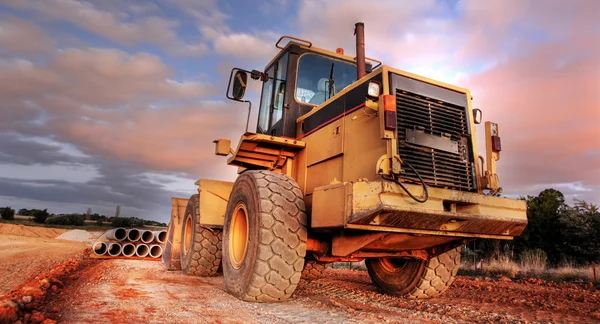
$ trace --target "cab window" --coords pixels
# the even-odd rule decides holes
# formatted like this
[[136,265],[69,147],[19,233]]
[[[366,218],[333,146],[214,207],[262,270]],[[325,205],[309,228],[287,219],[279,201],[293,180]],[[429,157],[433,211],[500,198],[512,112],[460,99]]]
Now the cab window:
[[262,93],[258,119],[258,126],[257,133],[266,133],[268,130],[269,116],[271,104],[273,87],[274,82],[273,75],[274,67],[272,67],[266,71],[269,77],[269,81],[263,83]]
[[338,60],[314,54],[306,54],[301,56],[298,65],[298,80],[295,95],[298,102],[317,105],[322,103],[342,90],[349,85],[356,81],[356,66],[352,64]]

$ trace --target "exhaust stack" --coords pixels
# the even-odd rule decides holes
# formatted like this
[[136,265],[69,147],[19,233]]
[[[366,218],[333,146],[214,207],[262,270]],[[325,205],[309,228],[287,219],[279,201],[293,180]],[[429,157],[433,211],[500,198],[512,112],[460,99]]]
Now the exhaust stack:
[[365,49],[364,27],[364,23],[360,22],[355,24],[356,47],[356,51],[357,73],[357,80],[360,79],[366,75]]

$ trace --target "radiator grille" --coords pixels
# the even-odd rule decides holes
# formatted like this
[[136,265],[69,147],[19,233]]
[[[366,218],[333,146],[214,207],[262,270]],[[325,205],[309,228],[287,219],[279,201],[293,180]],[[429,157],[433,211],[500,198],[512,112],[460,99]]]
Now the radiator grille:
[[[475,189],[473,166],[469,153],[471,149],[468,131],[468,123],[465,108],[460,106],[434,99],[426,98],[416,94],[396,89],[398,142],[398,151],[402,160],[406,161],[414,167],[429,186],[444,187],[462,190],[471,190]],[[411,129],[421,130],[429,134],[448,137],[452,140],[460,143],[464,150],[457,154],[431,148],[406,143],[406,129]],[[401,178],[418,180],[418,176],[409,168],[405,167]]]

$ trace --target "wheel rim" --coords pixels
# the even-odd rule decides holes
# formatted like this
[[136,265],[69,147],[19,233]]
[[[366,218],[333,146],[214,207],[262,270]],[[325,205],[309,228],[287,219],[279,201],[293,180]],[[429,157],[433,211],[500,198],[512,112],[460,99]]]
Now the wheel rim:
[[232,265],[235,269],[239,269],[244,261],[248,244],[248,215],[246,207],[244,203],[240,201],[236,206],[233,212],[233,215],[230,227],[229,246],[229,258]]
[[408,259],[394,258],[381,258],[379,261],[382,267],[387,271],[391,273],[394,273],[402,271],[407,265],[410,261]]
[[193,224],[192,223],[192,219],[191,214],[187,216],[185,225],[184,230],[185,235],[184,240],[184,253],[187,254],[191,246],[192,240],[192,228]]

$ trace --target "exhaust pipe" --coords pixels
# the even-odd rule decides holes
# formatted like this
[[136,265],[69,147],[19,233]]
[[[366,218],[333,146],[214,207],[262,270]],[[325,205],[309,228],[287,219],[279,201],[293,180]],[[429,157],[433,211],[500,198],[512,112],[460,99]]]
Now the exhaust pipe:
[[155,238],[154,232],[146,230],[147,231],[141,231],[141,241],[144,243],[151,243]]
[[108,253],[109,255],[114,257],[119,256],[122,252],[122,248],[121,244],[117,243],[109,243],[108,249]]
[[163,249],[160,245],[154,244],[156,245],[152,245],[149,247],[150,249],[149,255],[153,258],[158,258],[162,256]]
[[99,255],[105,255],[107,252],[108,248],[106,243],[102,242],[96,242],[92,247],[94,254]]
[[139,230],[137,229],[131,229],[127,230],[127,239],[132,242],[135,242],[139,240],[141,236],[141,234]]
[[357,72],[357,80],[360,79],[366,75],[365,49],[364,25],[361,21],[355,24],[356,46],[356,50]]
[[106,232],[106,238],[110,240],[114,240],[121,241],[125,240],[127,237],[127,230],[123,228],[114,228],[116,229],[111,229]]
[[138,257],[145,257],[147,256],[149,252],[149,248],[148,245],[144,244],[138,244],[136,248],[136,252],[135,252]]
[[158,243],[162,243],[161,244],[165,242],[167,237],[167,231],[153,231],[155,239]]
[[127,257],[131,257],[135,255],[136,253],[136,248],[134,244],[130,243],[127,243],[122,246],[122,254]]

